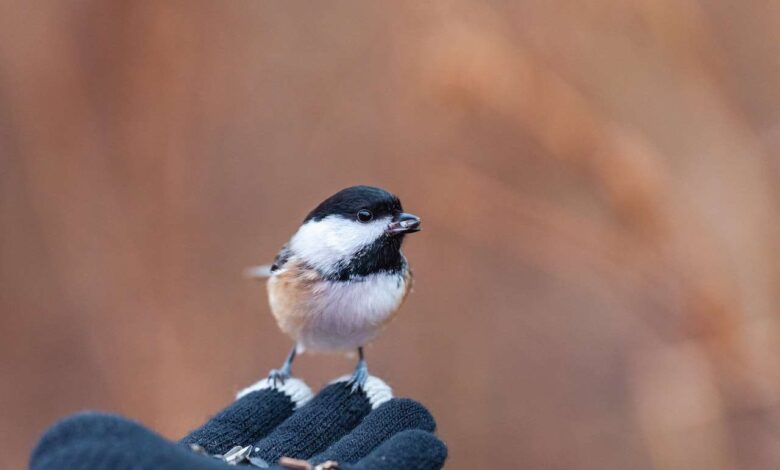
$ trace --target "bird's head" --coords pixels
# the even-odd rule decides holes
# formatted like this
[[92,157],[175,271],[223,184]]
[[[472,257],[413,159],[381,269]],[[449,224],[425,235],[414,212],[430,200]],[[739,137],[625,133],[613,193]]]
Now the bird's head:
[[324,274],[341,278],[370,274],[374,272],[398,270],[403,260],[400,251],[402,240],[406,234],[421,230],[419,217],[403,212],[400,200],[394,195],[382,189],[368,186],[354,186],[342,190],[325,200],[309,213],[298,231],[291,240],[289,248],[304,261]]

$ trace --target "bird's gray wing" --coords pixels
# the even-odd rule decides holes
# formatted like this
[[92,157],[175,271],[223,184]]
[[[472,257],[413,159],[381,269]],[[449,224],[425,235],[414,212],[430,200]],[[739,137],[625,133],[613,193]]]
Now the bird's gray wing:
[[276,256],[273,263],[270,268],[270,270],[272,273],[282,268],[289,259],[291,255],[291,252],[286,243]]
[[291,254],[291,253],[287,245],[284,245],[274,259],[273,264],[269,265],[259,265],[246,268],[244,272],[246,277],[253,278],[266,278],[271,276],[275,272],[282,268],[289,259]]

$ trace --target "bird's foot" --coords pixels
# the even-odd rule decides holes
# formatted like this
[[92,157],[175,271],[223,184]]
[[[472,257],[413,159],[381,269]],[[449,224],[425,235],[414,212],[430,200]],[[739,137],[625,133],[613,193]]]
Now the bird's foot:
[[365,361],[360,360],[357,365],[352,375],[346,384],[351,385],[351,389],[352,393],[353,393],[363,388],[369,376],[367,365]]
[[271,386],[275,388],[279,385],[284,385],[286,380],[291,377],[291,371],[287,368],[284,367],[279,369],[272,369],[268,376],[268,381],[270,382]]

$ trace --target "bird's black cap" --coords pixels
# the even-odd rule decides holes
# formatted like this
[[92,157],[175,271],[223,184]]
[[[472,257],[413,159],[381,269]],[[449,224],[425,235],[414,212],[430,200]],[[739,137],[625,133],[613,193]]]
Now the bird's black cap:
[[312,220],[317,221],[332,215],[337,215],[347,218],[355,218],[359,210],[368,209],[376,219],[388,215],[396,215],[403,212],[401,202],[395,195],[381,188],[360,185],[343,189],[325,200],[307,215],[304,222]]

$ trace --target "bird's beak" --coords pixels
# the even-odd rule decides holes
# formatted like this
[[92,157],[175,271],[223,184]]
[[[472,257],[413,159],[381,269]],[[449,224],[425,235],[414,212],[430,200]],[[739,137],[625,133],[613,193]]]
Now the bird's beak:
[[389,224],[385,232],[389,235],[396,235],[421,231],[421,222],[420,218],[414,215],[406,213],[401,213],[395,217],[393,221]]

